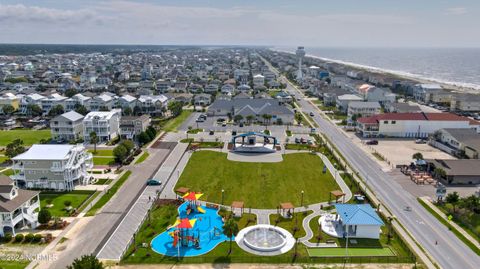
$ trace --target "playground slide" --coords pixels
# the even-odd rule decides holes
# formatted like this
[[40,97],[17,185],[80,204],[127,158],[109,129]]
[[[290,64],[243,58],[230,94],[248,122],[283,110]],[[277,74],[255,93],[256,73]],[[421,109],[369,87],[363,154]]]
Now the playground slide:
[[198,212],[203,213],[205,213],[205,210],[200,206],[197,207]]

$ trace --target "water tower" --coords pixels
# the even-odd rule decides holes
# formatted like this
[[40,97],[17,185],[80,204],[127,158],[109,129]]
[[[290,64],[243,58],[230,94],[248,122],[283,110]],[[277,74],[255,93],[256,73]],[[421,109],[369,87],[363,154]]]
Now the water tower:
[[302,66],[302,61],[305,55],[305,50],[303,46],[299,46],[296,51],[296,55],[298,59],[298,68],[297,75],[296,77],[297,81],[301,81],[303,79]]

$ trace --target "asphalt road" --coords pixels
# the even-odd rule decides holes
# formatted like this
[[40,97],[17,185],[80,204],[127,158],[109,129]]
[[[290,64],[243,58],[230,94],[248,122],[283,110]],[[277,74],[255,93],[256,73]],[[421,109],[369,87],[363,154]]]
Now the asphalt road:
[[[307,101],[301,95],[292,85],[288,84],[287,91],[301,100],[297,102],[303,111],[307,113],[313,112],[315,122],[320,126],[319,130],[323,133],[335,144],[338,149],[355,170],[359,172],[363,179],[367,179],[367,183],[371,188],[382,203],[387,206],[400,222],[435,260],[443,268],[479,268],[480,264],[480,257],[476,254],[461,241],[450,231],[419,204],[414,196],[404,189],[392,178],[386,173],[382,171],[380,166],[375,161],[368,157],[364,151],[359,148],[336,126],[322,117],[317,108]],[[412,207],[412,211],[404,211],[406,206]]]
[[147,160],[140,164],[133,165],[128,168],[133,172],[129,178],[118,191],[102,209],[99,214],[98,213],[82,228],[78,235],[68,244],[66,249],[58,257],[58,259],[52,262],[44,262],[40,263],[37,269],[44,268],[55,268],[62,269],[71,264],[74,259],[84,255],[88,255],[94,253],[103,245],[105,238],[108,238],[108,233],[121,217],[132,206],[131,202],[135,200],[138,194],[143,190],[147,178],[151,176],[159,168],[160,164],[164,161],[171,151],[171,149],[149,149],[150,156]]

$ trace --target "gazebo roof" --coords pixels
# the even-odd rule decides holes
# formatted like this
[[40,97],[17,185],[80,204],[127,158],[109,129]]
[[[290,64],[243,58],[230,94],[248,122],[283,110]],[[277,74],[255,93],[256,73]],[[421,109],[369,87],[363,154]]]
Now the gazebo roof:
[[184,194],[190,191],[190,189],[186,187],[178,187],[180,188],[176,189],[176,192],[179,193]]
[[339,190],[335,190],[330,192],[333,196],[338,197],[344,196],[346,194]]
[[242,201],[233,201],[231,207],[234,208],[244,208],[244,202]]
[[292,209],[294,208],[293,204],[289,202],[284,202],[286,203],[280,203],[281,210],[282,209]]
[[246,133],[239,134],[237,135],[232,137],[232,139],[234,139],[239,137],[243,137],[254,136],[252,135],[258,136],[270,138],[275,138],[274,136],[268,135],[264,133],[254,132],[248,132]]

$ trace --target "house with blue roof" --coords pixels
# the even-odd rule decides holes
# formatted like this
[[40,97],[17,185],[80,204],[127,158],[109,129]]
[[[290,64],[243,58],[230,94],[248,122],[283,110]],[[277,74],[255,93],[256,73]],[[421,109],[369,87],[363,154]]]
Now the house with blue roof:
[[338,224],[343,227],[343,232],[342,237],[355,238],[366,238],[379,239],[381,231],[381,227],[385,224],[380,217],[372,207],[368,204],[335,204],[336,209]]

